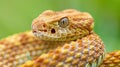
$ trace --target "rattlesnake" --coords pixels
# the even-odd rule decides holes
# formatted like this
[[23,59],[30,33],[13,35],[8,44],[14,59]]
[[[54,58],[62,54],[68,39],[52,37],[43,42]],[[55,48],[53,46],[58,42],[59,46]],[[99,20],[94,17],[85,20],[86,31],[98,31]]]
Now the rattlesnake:
[[[105,56],[105,50],[104,44],[98,35],[93,31],[94,25],[94,21],[92,17],[89,13],[85,12],[80,12],[76,10],[72,9],[68,9],[60,12],[58,11],[47,10],[45,11],[41,14],[35,19],[33,20],[32,27],[32,32],[30,31],[25,32],[13,35],[3,39],[0,42],[0,67],[98,67],[100,64],[100,67],[120,67],[120,51],[113,52],[109,53]],[[32,33],[33,31],[33,35]]]

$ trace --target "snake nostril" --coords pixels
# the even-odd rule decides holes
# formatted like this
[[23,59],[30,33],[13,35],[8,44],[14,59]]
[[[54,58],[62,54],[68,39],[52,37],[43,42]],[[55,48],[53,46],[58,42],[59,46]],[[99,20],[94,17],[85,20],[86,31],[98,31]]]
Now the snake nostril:
[[46,26],[46,24],[43,24],[44,29]]
[[54,34],[56,32],[54,28],[52,30],[51,28],[51,33]]
[[44,24],[43,27],[46,27]]

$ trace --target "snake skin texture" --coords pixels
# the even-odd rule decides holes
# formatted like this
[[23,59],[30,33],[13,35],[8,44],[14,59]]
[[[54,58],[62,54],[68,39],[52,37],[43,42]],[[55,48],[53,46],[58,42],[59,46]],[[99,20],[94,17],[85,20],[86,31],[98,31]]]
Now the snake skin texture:
[[[48,42],[46,43],[42,41],[40,41],[34,37],[31,31],[27,31],[27,32],[16,34],[13,35],[1,40],[0,43],[0,67],[17,67],[24,63],[26,61],[34,59],[40,55],[49,51],[50,50],[55,48],[59,46],[63,46],[61,45],[62,43],[59,44],[59,42],[55,42],[57,43],[53,42],[55,43],[51,45],[53,46],[47,44],[50,42]],[[47,45],[44,45],[45,44]],[[56,45],[57,44],[59,45]]]
[[120,67],[120,51],[115,51],[107,53],[105,58],[100,67]]
[[93,19],[89,13],[85,12],[80,12],[76,10],[72,9],[68,9],[68,10],[61,11],[57,11],[47,10],[40,14],[37,18],[33,20],[32,27],[32,32],[30,31],[12,35],[13,36],[10,36],[1,40],[0,41],[0,67],[99,67],[100,64],[100,67],[119,67],[120,60],[119,59],[120,53],[119,51],[108,53],[104,60],[105,53],[105,49],[104,44],[100,38],[93,30],[94,26],[94,22]]
[[64,46],[56,48],[56,49],[51,51],[46,54],[44,54],[42,55],[33,62],[31,61],[32,62],[29,66],[29,63],[24,64],[23,67],[72,67],[70,66],[75,67],[97,67],[103,58],[104,47],[102,42],[99,37],[95,34],[91,34],[91,35],[84,37],[81,39],[76,40],[78,41],[73,41],[69,43],[66,43]]

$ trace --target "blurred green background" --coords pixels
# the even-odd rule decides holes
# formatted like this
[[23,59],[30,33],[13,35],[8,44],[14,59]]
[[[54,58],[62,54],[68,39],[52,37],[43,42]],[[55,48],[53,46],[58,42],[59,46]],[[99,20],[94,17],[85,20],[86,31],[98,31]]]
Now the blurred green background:
[[105,44],[107,51],[120,50],[120,0],[0,0],[0,39],[1,39],[10,35],[20,32],[26,31],[31,29],[31,24],[32,20],[38,16],[39,14],[45,10],[51,9],[52,10],[56,10],[58,11],[70,8],[73,8],[81,11],[88,12],[94,17],[95,23],[95,32],[100,35],[100,36],[103,40]]

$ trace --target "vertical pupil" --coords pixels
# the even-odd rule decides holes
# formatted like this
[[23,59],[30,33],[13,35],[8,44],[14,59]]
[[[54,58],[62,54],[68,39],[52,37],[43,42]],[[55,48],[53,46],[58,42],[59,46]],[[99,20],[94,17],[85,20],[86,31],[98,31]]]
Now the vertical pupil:
[[65,21],[63,19],[63,24],[65,24]]
[[58,23],[60,27],[64,27],[63,28],[67,26],[69,22],[68,18],[63,18],[58,22],[60,23]]

